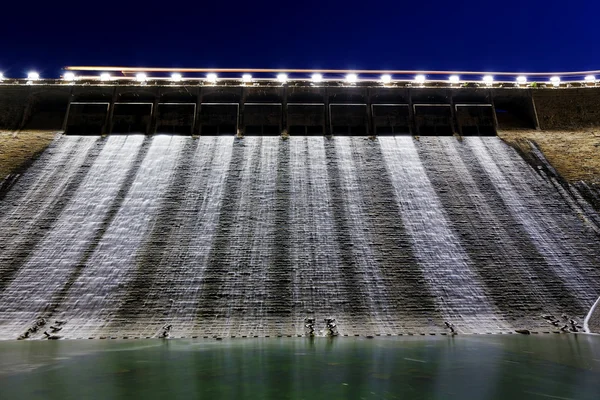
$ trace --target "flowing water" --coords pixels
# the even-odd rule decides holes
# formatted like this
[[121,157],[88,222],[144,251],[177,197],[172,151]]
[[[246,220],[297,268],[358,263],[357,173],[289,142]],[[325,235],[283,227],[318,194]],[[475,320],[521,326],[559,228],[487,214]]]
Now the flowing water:
[[316,335],[325,334],[324,318],[335,318],[341,335],[447,334],[446,321],[462,333],[504,333],[523,328],[541,332],[558,331],[540,316],[552,313],[563,325],[571,318],[581,322],[600,293],[600,248],[596,231],[572,206],[583,199],[564,200],[566,195],[551,177],[530,167],[517,153],[498,138],[441,138],[381,137],[374,141],[361,137],[247,137],[241,140],[230,136],[194,138],[168,135],[142,136],[132,135],[101,138],[62,136],[37,160],[0,202],[0,339],[16,339],[41,316],[49,322],[30,336],[35,339],[56,320],[66,321],[58,334],[66,338],[156,337],[164,324],[172,324],[173,337],[232,337],[300,336],[306,334],[305,318],[314,318]]

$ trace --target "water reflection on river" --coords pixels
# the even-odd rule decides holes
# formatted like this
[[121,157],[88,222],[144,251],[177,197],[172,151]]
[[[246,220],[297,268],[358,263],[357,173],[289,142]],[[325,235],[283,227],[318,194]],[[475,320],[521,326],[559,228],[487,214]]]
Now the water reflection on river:
[[234,339],[222,341],[201,340],[63,341],[0,342],[0,398],[54,399],[133,398],[156,399],[176,398],[239,399],[245,398],[268,399],[520,399],[598,399],[600,395],[600,336],[551,335],[529,336],[499,336],[419,337],[361,339],[340,338],[335,340],[320,338],[314,340],[285,338],[277,339]]

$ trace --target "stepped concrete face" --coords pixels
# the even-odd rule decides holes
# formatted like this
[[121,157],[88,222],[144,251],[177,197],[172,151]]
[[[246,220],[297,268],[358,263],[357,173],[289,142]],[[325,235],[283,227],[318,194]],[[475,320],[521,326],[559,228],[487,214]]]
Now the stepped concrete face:
[[[158,135],[70,136],[60,135],[0,199],[0,339],[15,339],[27,331],[38,317],[65,321],[59,334],[66,338],[155,337],[165,324],[172,324],[172,337],[305,335],[304,318],[315,318],[317,333],[325,328],[324,318],[335,317],[341,335],[447,334],[446,320],[462,333],[508,333],[520,328],[543,333],[560,330],[540,316],[552,315],[564,322],[562,315],[582,322],[600,294],[600,252],[596,213],[571,185],[560,180],[539,154],[540,168],[532,168],[515,150],[496,137],[429,137],[393,136],[380,138],[303,136],[280,137],[186,136]],[[42,338],[42,328],[30,336]]]

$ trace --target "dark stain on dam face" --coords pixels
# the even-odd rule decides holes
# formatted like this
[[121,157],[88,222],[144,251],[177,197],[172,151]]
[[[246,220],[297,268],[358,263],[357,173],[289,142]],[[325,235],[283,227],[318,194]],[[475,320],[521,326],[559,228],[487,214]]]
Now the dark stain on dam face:
[[495,137],[441,138],[382,137],[375,140],[359,137],[202,137],[117,135],[108,138],[60,136],[1,200],[0,227],[2,290],[0,294],[0,338],[17,338],[40,315],[69,321],[60,333],[66,337],[151,337],[167,322],[173,325],[173,336],[263,336],[304,334],[304,318],[316,318],[316,334],[326,334],[324,318],[336,318],[340,335],[447,333],[443,321],[450,321],[460,333],[508,332],[522,327],[535,331],[554,331],[541,314],[567,315],[580,321],[598,296],[600,253],[597,237],[543,173],[534,172],[515,151]]

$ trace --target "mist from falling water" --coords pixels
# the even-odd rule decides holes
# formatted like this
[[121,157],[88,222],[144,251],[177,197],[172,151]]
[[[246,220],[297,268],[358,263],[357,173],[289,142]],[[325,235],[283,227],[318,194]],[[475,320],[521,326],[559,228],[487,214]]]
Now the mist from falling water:
[[441,204],[421,162],[412,137],[408,136],[397,137],[380,137],[379,139],[386,164],[390,173],[400,209],[407,228],[413,240],[413,246],[420,264],[424,270],[429,289],[437,300],[443,316],[450,321],[460,321],[460,330],[467,331],[476,328],[488,328],[495,331],[503,325],[493,307],[487,301],[485,292],[476,273],[471,268],[469,259],[456,236],[450,228]]

